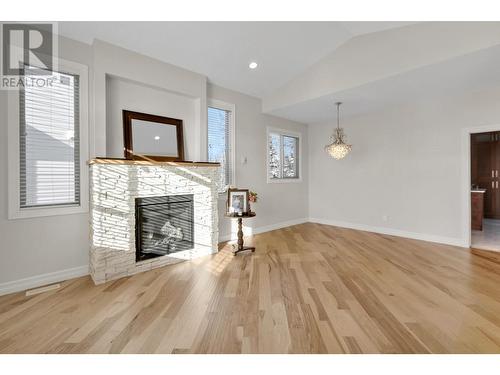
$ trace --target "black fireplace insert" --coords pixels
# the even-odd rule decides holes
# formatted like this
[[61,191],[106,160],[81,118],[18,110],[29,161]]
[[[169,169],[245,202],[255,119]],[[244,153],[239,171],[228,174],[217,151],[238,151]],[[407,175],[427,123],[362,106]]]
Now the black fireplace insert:
[[136,224],[136,261],[139,261],[151,258],[191,249],[194,247],[194,221],[193,194],[188,195],[175,195],[152,197],[136,198],[135,202]]

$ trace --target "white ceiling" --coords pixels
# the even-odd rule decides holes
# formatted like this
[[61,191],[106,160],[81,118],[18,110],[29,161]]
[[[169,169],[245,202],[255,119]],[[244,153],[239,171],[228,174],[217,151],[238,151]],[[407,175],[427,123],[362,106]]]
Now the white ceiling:
[[468,92],[500,84],[500,46],[496,46],[407,72],[341,92],[302,102],[292,106],[270,112],[274,115],[309,124],[328,121],[334,122],[336,110],[333,102],[340,101],[344,103],[341,108],[342,117],[346,117],[364,114],[384,108],[414,101],[431,100],[449,93]]
[[[60,22],[58,26],[61,35],[90,44],[96,38],[205,75],[212,82],[224,87],[258,97],[269,93],[281,86],[354,36],[407,25],[410,22]],[[255,60],[259,65],[257,69],[249,70],[248,63]]]

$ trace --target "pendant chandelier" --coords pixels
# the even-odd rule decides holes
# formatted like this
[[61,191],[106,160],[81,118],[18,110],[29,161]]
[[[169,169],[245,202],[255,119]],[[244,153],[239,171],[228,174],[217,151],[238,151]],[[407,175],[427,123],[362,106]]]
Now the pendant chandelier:
[[345,134],[344,133],[343,128],[340,128],[339,123],[339,119],[340,117],[339,112],[339,108],[342,103],[337,101],[335,104],[337,108],[337,127],[334,131],[333,135],[331,137],[331,143],[325,147],[325,151],[329,153],[330,156],[337,160],[342,159],[351,151],[353,145],[346,144]]

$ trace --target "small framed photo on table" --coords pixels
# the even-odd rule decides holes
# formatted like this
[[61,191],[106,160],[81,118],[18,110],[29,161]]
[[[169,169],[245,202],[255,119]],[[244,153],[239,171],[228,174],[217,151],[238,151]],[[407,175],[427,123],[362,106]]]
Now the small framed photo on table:
[[249,197],[249,189],[228,189],[227,209],[227,213],[231,214],[240,215],[244,215],[248,213],[249,203],[248,205]]

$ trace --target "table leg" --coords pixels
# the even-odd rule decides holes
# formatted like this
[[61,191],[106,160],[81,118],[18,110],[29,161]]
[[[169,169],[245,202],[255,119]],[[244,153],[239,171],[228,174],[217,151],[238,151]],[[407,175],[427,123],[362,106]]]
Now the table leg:
[[245,247],[244,244],[243,236],[242,223],[242,218],[238,218],[238,234],[237,232],[238,239],[237,243],[238,245],[237,250],[233,252],[233,255],[237,255],[237,253],[243,251],[250,250],[253,252],[255,251],[255,247]]

